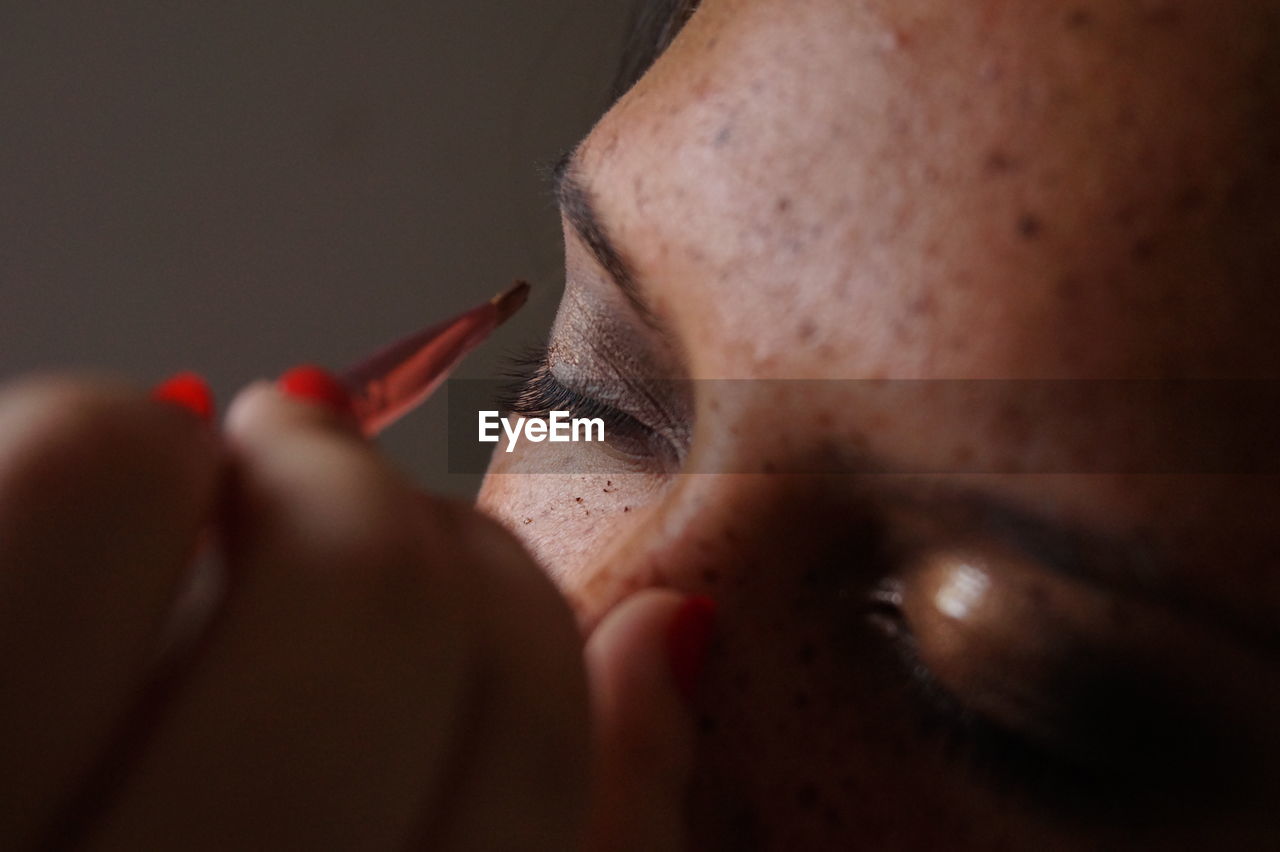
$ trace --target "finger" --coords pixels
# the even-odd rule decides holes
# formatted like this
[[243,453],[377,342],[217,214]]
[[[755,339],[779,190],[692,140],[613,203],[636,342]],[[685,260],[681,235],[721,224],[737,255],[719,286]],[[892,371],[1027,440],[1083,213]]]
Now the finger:
[[712,609],[706,598],[686,598],[672,591],[652,589],[639,592],[621,603],[596,628],[587,645],[586,655],[594,715],[596,756],[589,849],[616,852],[671,852],[685,848],[684,799],[692,765],[694,728],[685,693],[693,689],[710,634]]
[[121,786],[121,791],[88,839],[90,849],[378,849],[402,847],[425,801],[435,797],[460,718],[476,647],[465,573],[445,570],[459,558],[453,538],[425,522],[410,489],[338,415],[282,396],[270,386],[256,386],[237,398],[228,417],[227,438],[233,466],[225,546],[229,581],[222,610]]
[[435,850],[518,850],[555,852],[582,848],[590,764],[590,724],[581,641],[569,606],[511,534],[496,522],[467,509],[465,523],[458,524],[470,557],[467,564],[479,582],[484,602],[477,612],[483,631],[483,660],[471,722],[447,796],[426,823],[414,847]]
[[214,434],[189,412],[151,400],[142,392],[115,381],[64,377],[27,380],[0,393],[0,677],[5,693],[0,703],[0,751],[5,757],[0,780],[0,835],[20,847],[49,826],[55,811],[113,737],[145,677],[155,639],[202,526],[211,515],[216,491],[219,451]]

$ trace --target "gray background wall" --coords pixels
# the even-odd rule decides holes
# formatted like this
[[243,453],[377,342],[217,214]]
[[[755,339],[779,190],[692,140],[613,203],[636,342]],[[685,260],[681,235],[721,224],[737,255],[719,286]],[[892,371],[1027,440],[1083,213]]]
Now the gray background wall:
[[[471,2],[294,0],[138,2],[0,0],[0,381],[32,369],[95,365],[151,383],[180,368],[206,374],[223,404],[243,383],[309,360],[337,368],[399,334],[462,309],[522,276],[536,284],[531,306],[464,367],[464,375],[488,376],[500,368],[502,354],[543,336],[562,283],[558,221],[538,168],[586,132],[606,106],[605,93],[621,44],[627,3],[584,0],[475,0]],[[383,436],[385,448],[421,482],[456,493],[474,488],[474,478],[446,475],[442,396]]]

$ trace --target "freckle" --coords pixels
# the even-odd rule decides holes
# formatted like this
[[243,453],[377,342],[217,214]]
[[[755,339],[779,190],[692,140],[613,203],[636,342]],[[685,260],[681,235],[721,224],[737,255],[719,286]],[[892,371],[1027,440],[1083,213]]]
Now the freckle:
[[1091,15],[1086,9],[1078,8],[1069,12],[1066,18],[1066,25],[1072,29],[1082,29],[1091,25],[1093,20]]
[[1177,209],[1183,212],[1191,212],[1203,206],[1206,200],[1206,195],[1203,189],[1198,186],[1193,185],[1185,188],[1178,196],[1176,200]]
[[1147,24],[1159,26],[1173,26],[1179,23],[1181,18],[1181,11],[1172,0],[1147,0],[1143,3],[1142,20]]
[[643,196],[645,188],[645,176],[641,174],[635,176],[633,180],[633,194],[637,196]]
[[818,794],[815,785],[807,783],[801,786],[796,792],[796,803],[803,809],[808,810],[813,808],[817,804]]
[[1154,253],[1155,249],[1155,244],[1153,240],[1149,238],[1139,238],[1132,243],[1131,250],[1131,255],[1134,260],[1138,262],[1143,262],[1150,259]]
[[1024,238],[1030,240],[1039,236],[1043,229],[1043,225],[1040,219],[1032,213],[1023,213],[1019,218],[1017,224],[1017,231]]
[[775,201],[775,210],[780,213],[785,212],[790,209],[791,203],[790,197],[782,196]]
[[909,307],[909,312],[915,317],[931,316],[935,311],[936,307],[936,299],[932,293],[924,293],[910,302]]
[[1116,630],[1131,626],[1128,616],[1129,616],[1124,607],[1119,605],[1113,601],[1107,609],[1106,614],[1107,622]]
[[806,319],[800,323],[797,329],[797,335],[801,341],[806,341],[813,337],[817,330],[816,324],[811,320]]
[[1076,91],[1068,88],[1055,88],[1050,95],[1050,103],[1057,106],[1061,106],[1074,103],[1078,98]]
[[723,147],[729,142],[732,136],[731,126],[725,125],[717,132],[712,141],[713,146],[718,148]]
[[1008,173],[1016,169],[1016,164],[1013,160],[1006,152],[999,150],[992,150],[987,156],[984,162],[984,168],[985,172],[992,175]]
[[623,512],[629,512],[631,511],[631,507],[629,506],[624,506],[623,508]]

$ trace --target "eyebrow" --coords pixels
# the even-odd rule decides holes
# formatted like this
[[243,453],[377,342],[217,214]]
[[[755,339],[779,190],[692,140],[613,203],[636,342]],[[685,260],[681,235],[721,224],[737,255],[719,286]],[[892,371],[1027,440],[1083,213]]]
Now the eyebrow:
[[1169,559],[1152,542],[1140,536],[1096,529],[1077,521],[1052,517],[1012,499],[978,488],[950,487],[936,483],[917,493],[906,487],[899,494],[947,522],[994,536],[1017,550],[1065,576],[1106,585],[1132,593],[1151,590],[1138,588],[1142,581],[1166,574],[1164,563]]
[[1280,648],[1269,628],[1216,607],[1195,608],[1166,585],[1179,558],[1166,547],[1145,533],[1098,529],[1079,521],[1055,517],[1014,498],[975,487],[932,481],[884,484],[877,494],[878,499],[929,515],[947,531],[963,530],[991,536],[1060,576],[1096,586],[1109,593],[1135,598],[1146,604],[1159,606],[1195,624],[1274,655]]
[[596,207],[593,194],[580,177],[576,156],[578,145],[560,155],[551,170],[552,191],[562,214],[582,240],[596,260],[644,321],[651,326],[658,326],[658,321],[643,293],[632,267],[609,235]]

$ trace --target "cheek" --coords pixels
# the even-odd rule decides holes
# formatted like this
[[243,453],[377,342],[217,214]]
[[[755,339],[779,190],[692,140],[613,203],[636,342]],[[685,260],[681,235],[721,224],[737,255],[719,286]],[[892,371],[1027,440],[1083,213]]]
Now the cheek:
[[[870,848],[953,848],[946,841],[1004,821],[970,796],[946,764],[937,741],[924,733],[906,672],[894,649],[867,619],[869,593],[882,577],[875,541],[858,511],[825,489],[820,477],[686,476],[642,532],[618,554],[615,570],[653,578],[679,589],[709,593],[719,602],[716,638],[695,708],[700,729],[698,772],[692,795],[697,847],[714,850],[764,848],[847,849],[853,836]],[[930,821],[919,821],[921,777],[930,778]]]
[[[540,448],[534,447],[495,457],[478,495],[478,507],[508,527],[524,544],[574,606],[584,627],[592,624],[614,600],[614,583],[605,581],[622,576],[616,553],[619,543],[636,538],[650,517],[661,489],[661,482],[648,474],[604,472],[559,473],[540,456]],[[649,584],[631,578],[626,585],[632,589]]]
[[[520,535],[574,604],[585,632],[616,602],[641,586],[658,585],[711,594],[720,603],[715,642],[695,706],[700,733],[697,777],[691,790],[696,848],[727,849],[773,848],[846,849],[852,832],[874,845],[902,841],[904,825],[913,826],[910,848],[946,848],[945,840],[973,833],[975,819],[995,826],[1002,818],[965,799],[934,749],[922,742],[898,658],[866,622],[862,595],[878,578],[853,512],[823,495],[822,482],[806,478],[745,475],[683,476],[661,484],[638,474],[535,474],[534,459],[516,455],[496,462],[482,489],[481,505]],[[933,778],[930,822],[918,821],[920,775]]]
[[[700,735],[699,769],[692,796],[698,849],[750,849],[748,838],[773,837],[764,848],[847,849],[853,832],[867,848],[898,848],[895,823],[919,801],[910,791],[921,767],[906,713],[885,700],[890,663],[843,631],[832,627],[830,610],[800,601],[806,595],[794,586],[750,581],[739,583],[735,576],[731,588],[723,592],[716,650],[698,699]],[[940,842],[907,848],[948,848]],[[948,822],[944,814],[933,814],[940,823]]]

